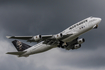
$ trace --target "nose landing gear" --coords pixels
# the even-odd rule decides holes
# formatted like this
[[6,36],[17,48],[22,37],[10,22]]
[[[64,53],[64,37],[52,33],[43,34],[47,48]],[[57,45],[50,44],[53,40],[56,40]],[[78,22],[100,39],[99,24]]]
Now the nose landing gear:
[[92,27],[94,28],[92,29],[97,29],[98,27],[98,25],[96,25]]

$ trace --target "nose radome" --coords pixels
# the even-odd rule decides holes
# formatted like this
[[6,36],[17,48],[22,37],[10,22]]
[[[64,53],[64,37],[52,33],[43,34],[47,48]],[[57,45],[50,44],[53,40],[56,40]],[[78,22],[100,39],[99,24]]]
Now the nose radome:
[[102,19],[100,18],[98,18],[98,19],[100,23]]
[[97,18],[98,24],[100,23],[102,19],[101,18]]

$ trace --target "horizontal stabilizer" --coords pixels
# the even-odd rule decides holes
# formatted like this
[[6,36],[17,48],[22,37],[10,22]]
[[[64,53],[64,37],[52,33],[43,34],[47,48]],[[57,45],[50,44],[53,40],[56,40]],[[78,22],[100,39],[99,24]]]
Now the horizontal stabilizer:
[[26,51],[22,52],[8,52],[5,54],[17,55],[21,55],[25,53]]

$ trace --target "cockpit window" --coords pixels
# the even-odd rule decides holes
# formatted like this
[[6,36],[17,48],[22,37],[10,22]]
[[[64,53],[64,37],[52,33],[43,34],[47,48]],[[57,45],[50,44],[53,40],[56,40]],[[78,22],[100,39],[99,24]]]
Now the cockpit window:
[[88,22],[91,22],[96,21],[96,19],[93,19]]

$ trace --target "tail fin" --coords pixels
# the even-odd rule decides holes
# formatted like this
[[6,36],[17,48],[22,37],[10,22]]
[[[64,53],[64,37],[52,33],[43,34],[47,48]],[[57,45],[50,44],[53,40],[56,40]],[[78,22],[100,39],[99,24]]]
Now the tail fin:
[[13,44],[18,51],[22,51],[29,48],[30,47],[32,47],[28,45],[17,40],[15,40],[11,42],[13,43]]

